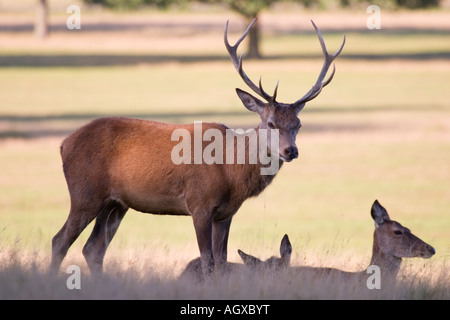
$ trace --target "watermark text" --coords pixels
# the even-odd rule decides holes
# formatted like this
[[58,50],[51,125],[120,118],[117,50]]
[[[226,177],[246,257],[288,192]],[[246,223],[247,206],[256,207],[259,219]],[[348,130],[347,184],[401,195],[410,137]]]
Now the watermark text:
[[66,23],[66,25],[67,29],[72,30],[77,29],[81,29],[81,10],[79,6],[77,5],[69,5],[66,10],[67,14],[72,14],[67,18]]
[[[277,173],[279,168],[279,130],[275,129],[259,129],[258,132],[254,129],[242,130],[244,129],[225,129],[225,136],[222,131],[217,128],[210,128],[204,131],[203,130],[202,122],[195,120],[194,125],[193,134],[190,130],[183,128],[179,128],[173,131],[171,136],[171,140],[180,142],[172,148],[171,155],[172,162],[177,165],[182,164],[206,164],[210,165],[215,164],[261,164],[260,171],[261,175],[273,175]],[[205,147],[204,142],[209,142]]]
[[375,5],[369,5],[367,9],[367,13],[370,14],[366,21],[367,28],[370,30],[377,29],[381,29],[381,10],[379,6]]

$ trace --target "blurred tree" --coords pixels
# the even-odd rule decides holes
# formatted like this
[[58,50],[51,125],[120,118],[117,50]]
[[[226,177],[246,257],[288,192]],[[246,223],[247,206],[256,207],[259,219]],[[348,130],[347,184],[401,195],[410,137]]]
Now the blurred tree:
[[36,18],[34,28],[34,32],[37,38],[45,38],[48,34],[48,10],[47,1],[45,0],[37,0],[36,13]]
[[[84,0],[85,3],[92,4],[100,4],[106,7],[124,9],[135,9],[147,5],[152,5],[161,8],[166,8],[174,4],[180,5],[182,6],[189,2],[200,2],[204,3],[224,5],[243,16],[245,18],[247,25],[255,18],[259,15],[261,11],[268,8],[277,2],[294,2],[303,3],[307,8],[321,0]],[[248,34],[249,44],[247,54],[247,58],[261,58],[259,41],[260,35],[260,29],[257,22]],[[428,0],[420,0],[424,2]]]
[[[394,9],[398,8],[415,9],[437,7],[440,5],[440,0],[371,0],[369,4],[381,6],[381,8]],[[350,7],[368,3],[367,0],[339,0],[342,7]]]
[[[268,8],[273,4],[283,0],[203,0],[207,2],[219,3],[227,5],[231,9],[236,12],[242,15],[246,20],[246,25],[249,25],[253,19],[255,19],[259,15],[261,11]],[[248,58],[261,58],[260,47],[260,29],[258,21],[250,31],[248,36],[249,42],[248,50],[247,55]]]
[[[258,17],[262,10],[270,8],[274,4],[278,2],[293,2],[302,3],[306,7],[310,7],[314,3],[321,1],[319,0],[200,0],[203,2],[208,3],[223,4],[243,16],[246,20],[246,24],[249,25],[254,18]],[[258,21],[250,31],[248,36],[249,38],[249,44],[247,54],[247,58],[261,58],[262,56],[260,52],[260,29]]]
[[396,0],[396,2],[398,6],[412,9],[423,8],[435,7],[439,6],[440,2],[439,0]]
[[155,6],[159,8],[168,8],[171,4],[185,2],[188,0],[84,0],[85,3],[90,4],[99,4],[109,8],[130,10],[137,9],[144,6]]

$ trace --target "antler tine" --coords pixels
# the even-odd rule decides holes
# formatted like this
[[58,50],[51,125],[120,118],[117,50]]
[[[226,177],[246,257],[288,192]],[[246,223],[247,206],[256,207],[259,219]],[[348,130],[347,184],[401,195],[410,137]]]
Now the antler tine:
[[[224,39],[225,45],[235,68],[239,71],[240,60],[237,59],[237,49],[240,44],[245,38],[256,21],[257,19],[256,17],[247,28],[243,35],[239,38],[234,46],[230,46],[227,35],[228,29],[229,20],[227,20],[224,33]],[[242,60],[242,55],[241,58]]]
[[276,96],[277,94],[278,82],[273,95],[272,97],[264,91],[261,84],[261,79],[260,77],[259,87],[253,83],[243,70],[243,59],[244,53],[241,54],[240,58],[237,57],[237,50],[240,44],[245,38],[249,32],[251,28],[257,20],[256,17],[250,24],[247,28],[243,35],[239,38],[234,46],[230,46],[227,35],[228,29],[228,25],[229,21],[226,22],[224,34],[224,40],[225,46],[229,54],[233,64],[235,68],[245,83],[256,93],[269,102],[275,102]]
[[302,105],[318,96],[321,91],[324,87],[330,83],[334,76],[335,72],[335,66],[333,63],[333,70],[331,74],[328,79],[322,82],[325,77],[327,73],[329,68],[334,60],[341,52],[345,44],[346,39],[345,35],[341,45],[339,49],[333,54],[329,54],[326,47],[324,40],[319,29],[311,19],[311,21],[318,37],[324,56],[324,63],[322,69],[316,82],[311,89],[307,92],[305,96],[298,100],[293,104],[296,107],[303,107]]
[[271,96],[264,91],[262,87],[262,81],[261,83],[262,77],[263,76],[260,76],[259,83],[259,88],[263,97],[269,102],[276,102],[277,91],[278,89],[279,81],[277,81],[277,83],[275,87],[273,96]]

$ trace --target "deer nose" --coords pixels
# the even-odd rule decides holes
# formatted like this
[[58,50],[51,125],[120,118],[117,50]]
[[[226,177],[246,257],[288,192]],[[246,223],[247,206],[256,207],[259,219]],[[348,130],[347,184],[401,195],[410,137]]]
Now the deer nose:
[[290,160],[292,160],[298,158],[298,148],[294,146],[291,146],[285,149],[285,151],[286,157]]
[[435,249],[431,246],[428,246],[428,249],[431,255],[434,255],[436,253]]
[[425,258],[429,258],[433,256],[436,252],[434,248],[431,246],[427,244],[425,244],[425,246],[424,251],[419,254],[421,257]]

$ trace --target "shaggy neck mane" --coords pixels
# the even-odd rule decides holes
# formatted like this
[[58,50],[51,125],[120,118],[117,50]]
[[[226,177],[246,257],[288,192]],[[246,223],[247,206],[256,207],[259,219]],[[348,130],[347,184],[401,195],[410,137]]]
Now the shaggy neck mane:
[[[260,194],[272,181],[281,168],[283,161],[278,158],[271,158],[268,164],[261,163],[260,158],[259,149],[257,149],[257,163],[253,165],[250,161],[249,154],[254,148],[250,148],[250,138],[246,137],[245,140],[245,164],[237,164],[237,151],[239,148],[237,139],[234,139],[234,148],[235,152],[234,157],[235,159],[234,164],[226,165],[227,175],[231,180],[237,195],[244,200],[250,197],[254,197]],[[275,164],[278,169],[273,174],[263,175],[264,169],[269,169],[274,161],[278,161]],[[258,140],[257,144],[259,147],[259,128],[254,129]],[[248,180],[244,183],[240,180],[244,177]]]

